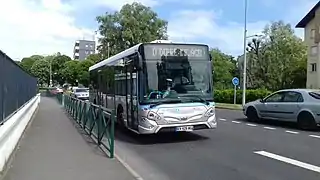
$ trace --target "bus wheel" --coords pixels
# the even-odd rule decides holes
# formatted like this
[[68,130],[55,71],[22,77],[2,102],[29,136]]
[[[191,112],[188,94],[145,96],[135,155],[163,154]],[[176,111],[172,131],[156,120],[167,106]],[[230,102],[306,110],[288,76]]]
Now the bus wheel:
[[117,113],[117,124],[119,124],[120,128],[124,128],[125,126],[124,121],[123,114],[121,110],[120,109]]

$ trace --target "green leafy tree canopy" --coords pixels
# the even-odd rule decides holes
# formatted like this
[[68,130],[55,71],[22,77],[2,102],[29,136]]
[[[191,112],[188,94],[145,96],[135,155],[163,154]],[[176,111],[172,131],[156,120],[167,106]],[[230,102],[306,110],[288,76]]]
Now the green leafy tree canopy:
[[[124,5],[121,10],[113,13],[107,12],[103,15],[96,17],[99,24],[99,31],[102,36],[103,37],[99,40],[101,44],[98,48],[103,57],[106,58],[108,54],[107,52],[109,51],[111,56],[118,53],[139,43],[148,42],[158,39],[167,39],[167,21],[160,19],[156,13],[152,9],[141,4],[136,2]],[[108,51],[108,46],[110,48]]]

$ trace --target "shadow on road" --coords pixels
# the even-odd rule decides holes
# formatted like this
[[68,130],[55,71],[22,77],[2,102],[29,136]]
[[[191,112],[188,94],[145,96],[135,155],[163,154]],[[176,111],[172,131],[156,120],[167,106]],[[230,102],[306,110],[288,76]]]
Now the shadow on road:
[[[288,129],[296,130],[300,130],[302,129],[298,127],[297,123],[292,122],[280,121],[266,119],[262,119],[264,120],[261,120],[257,122],[253,122],[253,123],[263,125],[273,126],[276,127],[280,127]],[[251,123],[247,118],[240,118],[236,120],[241,121]],[[320,127],[314,130],[303,130],[305,131],[316,132],[320,131]]]
[[129,143],[143,145],[155,144],[172,143],[186,142],[193,141],[206,140],[210,138],[203,136],[193,133],[189,132],[171,133],[163,133],[147,135],[141,135],[135,134],[135,133],[128,130],[124,130],[117,128],[115,132],[115,136],[116,140],[117,140]]

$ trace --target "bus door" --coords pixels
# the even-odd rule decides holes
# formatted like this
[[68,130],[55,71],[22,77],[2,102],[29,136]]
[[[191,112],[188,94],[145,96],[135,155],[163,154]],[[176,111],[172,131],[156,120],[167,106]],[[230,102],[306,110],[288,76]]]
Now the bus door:
[[134,72],[134,66],[133,59],[131,62],[129,59],[129,62],[126,67],[126,76],[127,90],[126,103],[127,109],[127,113],[126,111],[127,117],[128,127],[132,128],[132,129],[136,130],[138,129],[137,114],[136,106],[137,100],[136,89],[137,79],[136,72]]

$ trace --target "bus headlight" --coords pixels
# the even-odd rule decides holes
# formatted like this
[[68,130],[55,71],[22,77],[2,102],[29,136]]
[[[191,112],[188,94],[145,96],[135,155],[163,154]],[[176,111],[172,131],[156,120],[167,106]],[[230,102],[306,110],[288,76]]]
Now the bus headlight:
[[213,108],[209,108],[211,109],[208,109],[205,115],[206,117],[210,117],[214,115],[215,115],[215,110]]
[[147,116],[148,119],[156,121],[157,120],[161,120],[161,118],[157,113],[150,111]]

